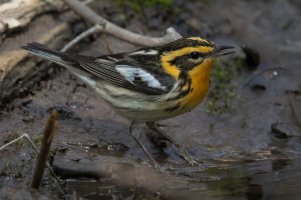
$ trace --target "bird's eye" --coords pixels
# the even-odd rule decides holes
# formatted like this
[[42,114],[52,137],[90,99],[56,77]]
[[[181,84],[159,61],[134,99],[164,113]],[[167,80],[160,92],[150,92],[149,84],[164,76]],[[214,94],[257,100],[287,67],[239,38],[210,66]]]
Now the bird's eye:
[[190,56],[192,57],[190,58],[197,60],[195,59],[199,59],[201,56],[202,55],[198,52],[191,52]]

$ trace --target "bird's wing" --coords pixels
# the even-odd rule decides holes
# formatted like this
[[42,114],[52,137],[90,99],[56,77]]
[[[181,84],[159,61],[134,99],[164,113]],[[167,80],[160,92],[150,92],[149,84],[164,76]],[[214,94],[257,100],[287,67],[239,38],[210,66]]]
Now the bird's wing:
[[[97,57],[81,56],[77,56],[72,59],[77,61],[80,66],[87,71],[91,73],[101,79],[118,86],[143,93],[153,95],[158,95],[163,94],[168,92],[169,86],[170,85],[166,85],[166,81],[162,81],[162,79],[157,78],[154,74],[150,73],[150,70],[144,67],[147,63],[142,63],[133,62],[122,54],[113,54],[113,55]],[[157,65],[152,67],[158,67]]]
[[[87,82],[89,82],[89,78],[96,78],[92,81],[97,81],[98,78],[106,81],[112,84],[135,91],[151,95],[158,95],[167,93],[174,83],[172,78],[163,73],[158,60],[158,51],[150,49],[144,50],[140,50],[130,53],[112,54],[112,55],[96,57],[77,55],[73,55],[49,49],[45,46],[38,43],[30,43],[22,47],[25,49],[38,56],[56,63],[65,67]],[[80,74],[81,70],[86,72],[85,76]],[[89,77],[85,77],[90,74],[94,76]],[[149,73],[155,71],[155,73]]]

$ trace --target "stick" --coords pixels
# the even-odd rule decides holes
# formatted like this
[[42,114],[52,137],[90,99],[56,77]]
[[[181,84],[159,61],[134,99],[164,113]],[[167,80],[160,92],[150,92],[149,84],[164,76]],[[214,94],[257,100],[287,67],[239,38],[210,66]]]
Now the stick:
[[41,146],[40,153],[38,157],[38,159],[35,170],[31,187],[38,189],[42,180],[43,175],[46,164],[47,159],[49,152],[50,147],[55,131],[55,123],[57,115],[57,111],[53,110],[55,111],[52,111],[50,116],[45,127],[42,141]]
[[131,32],[116,25],[110,22],[97,14],[92,10],[84,4],[80,2],[77,0],[64,0],[65,3],[75,12],[86,20],[94,24],[100,25],[99,26],[99,31],[103,31],[104,32],[113,35],[118,38],[134,44],[145,46],[157,46],[171,42],[182,37],[175,29],[171,27],[166,30],[166,35],[162,37],[151,37],[145,36]]
[[102,30],[101,26],[97,24],[96,25],[83,32],[71,41],[60,50],[63,52],[64,52],[71,48],[72,47],[83,39],[94,33],[99,32]]

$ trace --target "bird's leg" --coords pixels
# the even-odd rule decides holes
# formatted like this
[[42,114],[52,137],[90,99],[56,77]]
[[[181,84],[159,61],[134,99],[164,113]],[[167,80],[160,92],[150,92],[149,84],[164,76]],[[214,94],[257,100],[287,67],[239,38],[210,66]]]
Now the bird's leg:
[[158,138],[153,138],[157,145],[157,146],[161,147],[163,143],[164,144],[170,144],[173,148],[177,149],[176,150],[183,159],[188,163],[192,165],[198,164],[197,163],[197,161],[189,154],[185,148],[178,144],[169,136],[162,130],[157,126],[156,122],[147,122],[146,125],[152,130],[158,134],[160,136],[155,136]]
[[155,144],[159,147],[167,147],[165,146],[169,143],[174,143],[173,139],[164,132],[164,131],[159,128],[156,122],[147,122],[146,124],[151,130],[155,132],[155,134],[152,134],[152,139]]
[[139,124],[135,122],[132,122],[132,123],[129,130],[130,133],[133,137],[137,143],[142,149],[143,151],[146,155],[150,161],[153,167],[158,168],[159,165],[157,163],[152,157],[143,144],[139,138],[140,132]]

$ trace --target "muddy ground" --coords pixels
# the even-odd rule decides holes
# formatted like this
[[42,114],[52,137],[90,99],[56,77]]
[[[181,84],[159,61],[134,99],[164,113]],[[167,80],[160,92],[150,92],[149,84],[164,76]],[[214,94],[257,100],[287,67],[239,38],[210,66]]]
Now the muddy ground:
[[[162,35],[167,27],[172,26],[185,36],[195,35],[208,38],[221,45],[233,45],[237,47],[237,54],[218,62],[213,72],[211,92],[204,102],[191,112],[162,122],[164,129],[179,143],[187,148],[190,154],[200,160],[200,166],[188,166],[172,148],[157,148],[147,136],[150,131],[145,127],[141,138],[155,159],[166,168],[165,172],[158,172],[150,167],[143,153],[128,133],[129,121],[120,117],[98,96],[90,89],[64,69],[54,65],[47,76],[39,82],[25,96],[13,99],[1,110],[0,127],[0,144],[2,145],[22,134],[27,133],[39,144],[44,125],[51,109],[55,108],[59,113],[57,132],[52,145],[51,163],[57,175],[61,178],[67,194],[62,194],[47,171],[41,189],[37,191],[29,188],[37,155],[27,142],[21,141],[1,152],[0,175],[0,199],[46,199],[69,198],[101,199],[296,199],[300,199],[301,177],[301,135],[300,130],[301,120],[301,62],[300,58],[301,8],[299,1],[221,1],[187,1],[175,0],[168,7],[152,6],[137,11],[132,7],[108,3],[101,5],[95,3],[91,6],[112,21],[134,31],[150,35]],[[139,48],[109,36],[97,35],[77,45],[73,50],[86,55],[98,55],[128,51]]]

